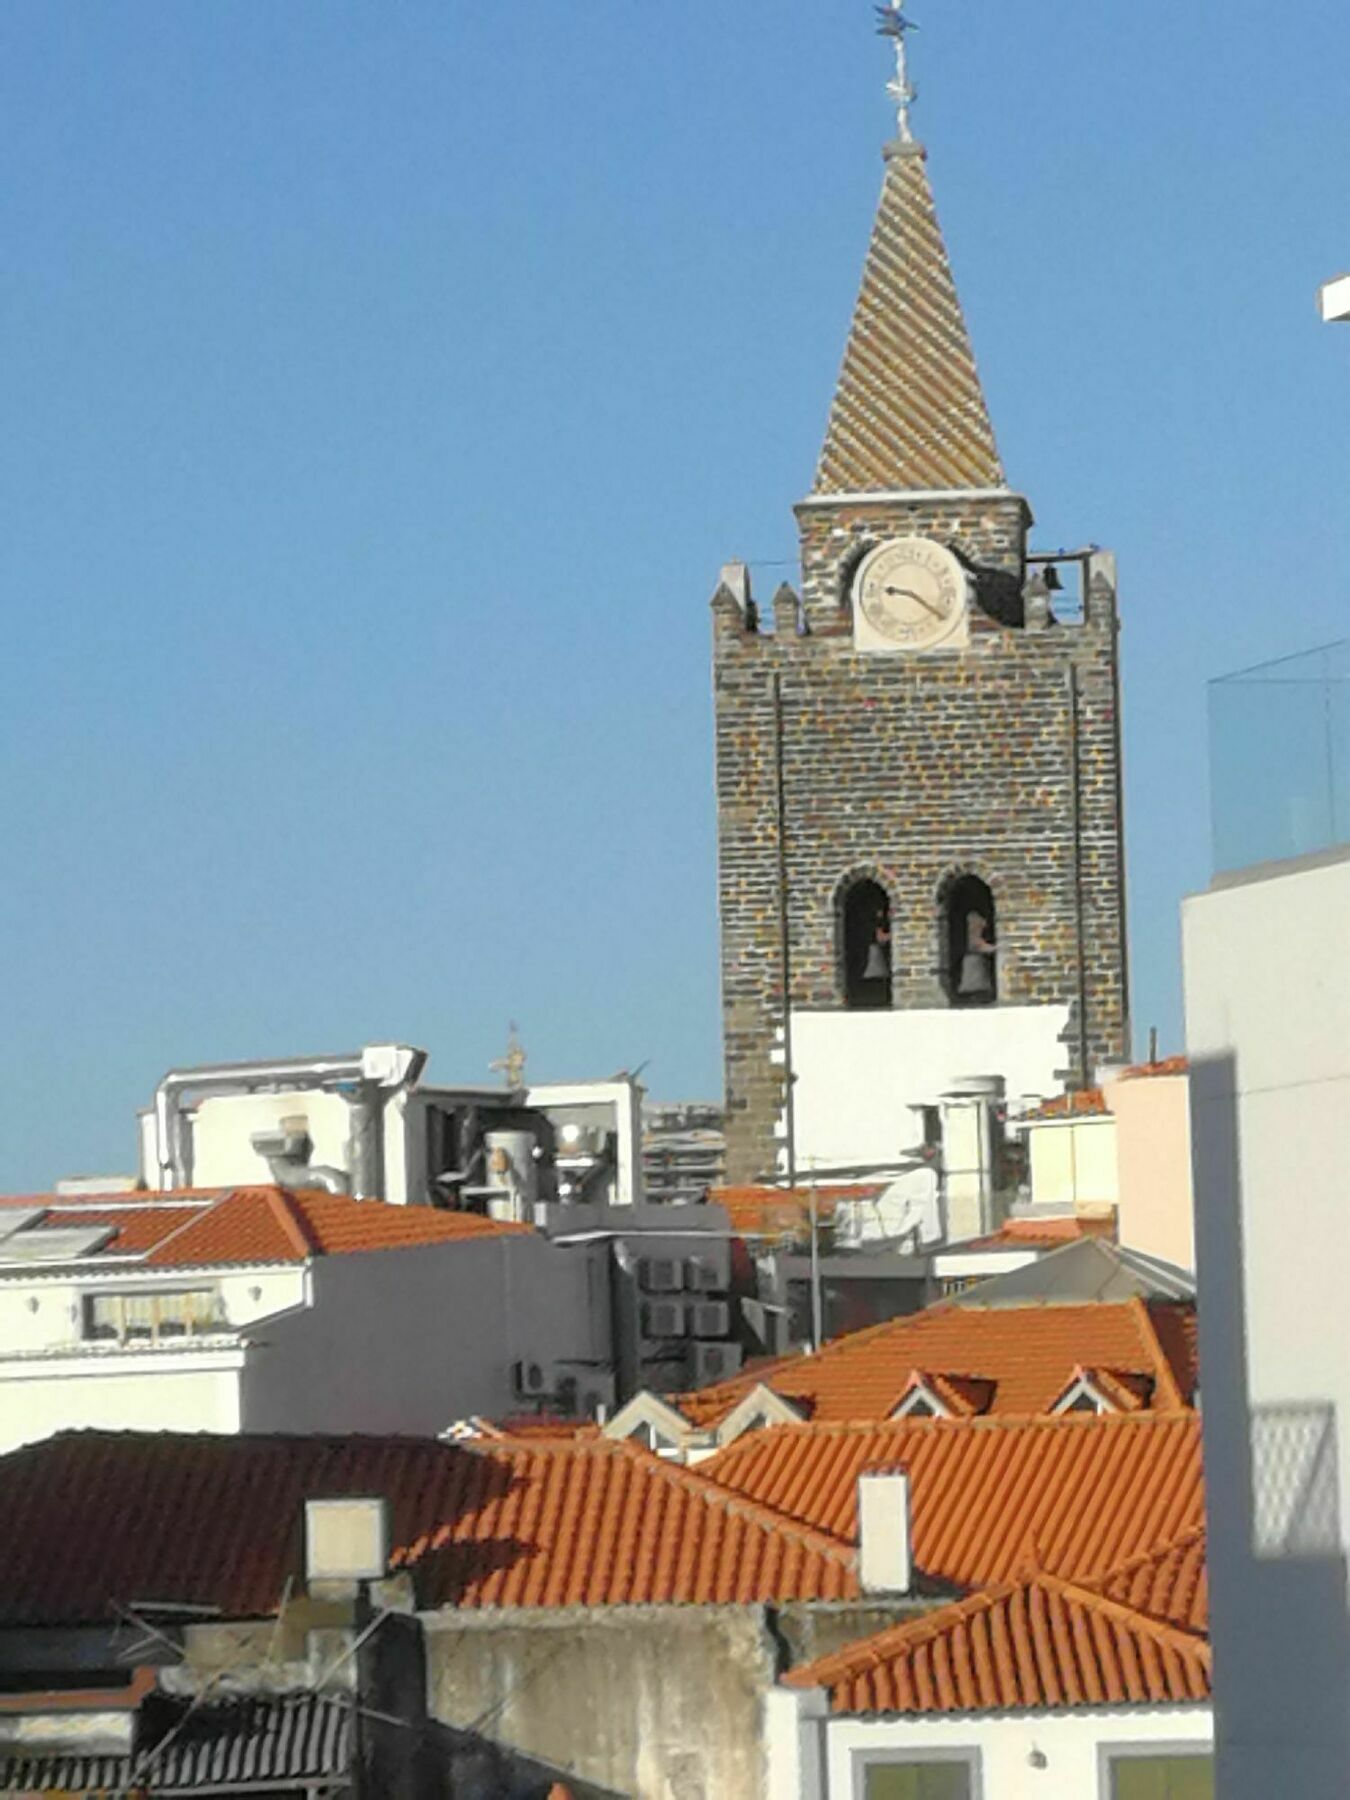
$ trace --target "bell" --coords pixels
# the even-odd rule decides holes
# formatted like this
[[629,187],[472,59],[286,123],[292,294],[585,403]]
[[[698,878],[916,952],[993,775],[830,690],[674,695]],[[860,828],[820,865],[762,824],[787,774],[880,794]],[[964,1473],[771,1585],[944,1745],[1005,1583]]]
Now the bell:
[[989,954],[971,950],[962,956],[957,989],[958,994],[964,996],[974,996],[989,995],[992,991],[992,977]]
[[889,961],[884,946],[879,942],[874,941],[869,946],[863,976],[863,980],[888,980],[890,973]]
[[1062,591],[1063,585],[1057,567],[1054,563],[1044,565],[1043,576],[1046,589],[1050,592]]

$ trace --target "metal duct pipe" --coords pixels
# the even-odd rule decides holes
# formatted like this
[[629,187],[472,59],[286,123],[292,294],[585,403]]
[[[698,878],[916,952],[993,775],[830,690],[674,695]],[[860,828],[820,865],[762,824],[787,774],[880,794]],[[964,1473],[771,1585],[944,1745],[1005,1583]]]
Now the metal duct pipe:
[[317,1188],[330,1193],[346,1195],[349,1191],[348,1178],[344,1170],[311,1163],[312,1140],[305,1129],[293,1128],[296,1122],[283,1121],[280,1130],[254,1133],[250,1140],[254,1150],[266,1160],[271,1175],[279,1185],[292,1189]]
[[347,1140],[347,1153],[350,1191],[356,1199],[383,1198],[383,1089],[373,1083],[362,1083],[355,1093],[348,1097],[349,1132]]
[[[155,1150],[160,1190],[191,1186],[193,1169],[190,1122],[183,1108],[186,1093],[217,1094],[303,1087],[333,1090],[353,1083],[370,1096],[372,1108],[378,1107],[377,1094],[389,1095],[416,1081],[427,1061],[426,1051],[400,1045],[376,1045],[343,1055],[222,1064],[170,1070],[155,1090]],[[379,1139],[377,1127],[366,1134]]]

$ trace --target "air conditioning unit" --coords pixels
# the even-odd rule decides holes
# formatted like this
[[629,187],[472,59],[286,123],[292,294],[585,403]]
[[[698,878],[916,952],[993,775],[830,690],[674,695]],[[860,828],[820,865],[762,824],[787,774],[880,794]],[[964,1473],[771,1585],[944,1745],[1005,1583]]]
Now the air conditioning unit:
[[663,1299],[644,1302],[642,1309],[642,1329],[644,1337],[656,1339],[684,1336],[686,1329],[686,1309],[684,1301],[679,1299]]
[[687,1289],[695,1293],[714,1293],[724,1290],[726,1285],[715,1262],[706,1258],[693,1257],[686,1259],[684,1266],[684,1282]]
[[689,1331],[692,1336],[702,1339],[726,1338],[730,1330],[731,1319],[729,1303],[723,1300],[704,1300],[691,1303],[689,1310]]
[[695,1388],[711,1385],[729,1378],[739,1371],[742,1359],[741,1345],[728,1342],[694,1342],[689,1347],[689,1371]]
[[521,1399],[546,1397],[552,1394],[554,1385],[552,1370],[540,1363],[528,1361],[518,1361],[512,1365],[512,1384],[515,1395]]
[[641,1259],[639,1266],[639,1281],[644,1292],[658,1294],[679,1293],[683,1286],[683,1269],[679,1258],[646,1257]]

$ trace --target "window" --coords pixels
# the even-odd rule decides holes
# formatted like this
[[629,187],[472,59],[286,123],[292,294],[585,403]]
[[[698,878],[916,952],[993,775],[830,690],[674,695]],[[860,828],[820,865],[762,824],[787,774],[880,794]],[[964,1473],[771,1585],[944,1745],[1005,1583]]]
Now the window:
[[84,1303],[84,1337],[89,1340],[130,1344],[155,1343],[214,1333],[226,1328],[227,1324],[219,1294],[213,1289],[101,1294],[87,1296]]
[[891,925],[890,902],[885,890],[876,881],[867,878],[856,880],[843,891],[840,900],[840,931],[842,970],[842,988],[846,1005],[851,1008],[888,1008],[891,1004]]
[[863,1781],[857,1790],[863,1800],[974,1800],[974,1760],[963,1752],[952,1756],[921,1760],[891,1761],[870,1760],[862,1766]]
[[1165,1753],[1144,1755],[1118,1754],[1109,1758],[1109,1800],[1213,1800],[1215,1787],[1212,1755],[1207,1751],[1195,1752],[1174,1750]]
[[942,893],[940,927],[942,940],[940,946],[943,983],[950,1003],[955,1006],[991,1005],[998,997],[996,914],[993,895],[987,884],[978,877],[967,873],[951,880]]

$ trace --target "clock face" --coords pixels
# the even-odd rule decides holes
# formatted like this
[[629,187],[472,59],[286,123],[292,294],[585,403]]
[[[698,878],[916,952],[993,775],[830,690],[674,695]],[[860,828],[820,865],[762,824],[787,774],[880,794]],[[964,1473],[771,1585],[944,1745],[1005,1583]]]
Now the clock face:
[[966,574],[956,556],[942,545],[927,539],[912,537],[883,542],[865,557],[855,577],[855,597],[859,610],[874,630],[899,648],[916,650],[934,647],[954,631],[963,618],[966,596]]

